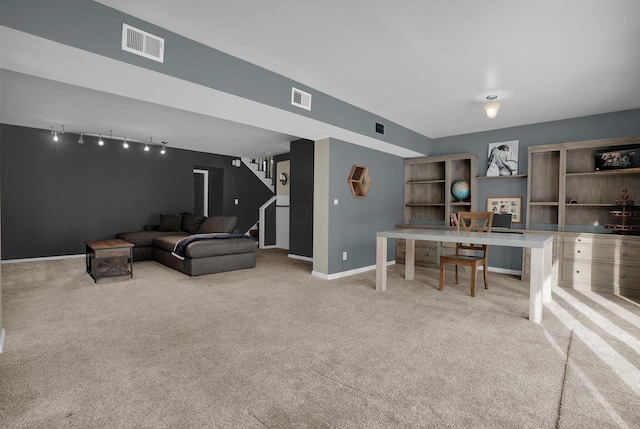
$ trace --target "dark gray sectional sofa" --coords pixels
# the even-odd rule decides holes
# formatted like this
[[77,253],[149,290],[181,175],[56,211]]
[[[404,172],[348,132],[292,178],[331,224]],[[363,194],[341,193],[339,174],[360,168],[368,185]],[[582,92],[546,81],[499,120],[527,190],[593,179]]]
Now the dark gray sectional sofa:
[[134,261],[153,260],[191,276],[196,276],[221,272],[255,267],[257,243],[253,238],[246,236],[235,236],[231,238],[204,240],[190,243],[185,249],[183,259],[173,255],[173,251],[177,243],[186,237],[196,234],[233,233],[237,220],[236,216],[217,216],[207,217],[186,213],[176,215],[161,215],[160,225],[146,225],[143,231],[139,231],[120,233],[115,237],[135,244],[133,255]]

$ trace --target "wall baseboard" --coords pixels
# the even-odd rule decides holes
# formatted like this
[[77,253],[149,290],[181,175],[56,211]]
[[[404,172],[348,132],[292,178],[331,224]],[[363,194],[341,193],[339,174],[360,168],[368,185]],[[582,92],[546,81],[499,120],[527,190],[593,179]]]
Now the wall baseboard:
[[[319,278],[326,280],[332,280],[349,276],[369,271],[376,269],[376,265],[367,266],[352,270],[340,272],[328,275],[323,273],[315,272],[317,271],[312,271],[312,275]],[[391,261],[387,261],[387,265],[395,265],[395,260]]]
[[4,349],[5,340],[6,336],[6,332],[3,328],[0,332],[0,353],[2,353]]
[[20,259],[4,260],[0,262],[3,264],[17,263],[26,262],[50,261],[55,260],[71,259],[80,258],[84,258],[87,256],[84,254],[78,254],[74,255],[67,255],[47,257],[43,257],[29,258]]
[[313,262],[313,258],[303,256],[292,254],[288,254],[288,257],[294,259],[310,262]]

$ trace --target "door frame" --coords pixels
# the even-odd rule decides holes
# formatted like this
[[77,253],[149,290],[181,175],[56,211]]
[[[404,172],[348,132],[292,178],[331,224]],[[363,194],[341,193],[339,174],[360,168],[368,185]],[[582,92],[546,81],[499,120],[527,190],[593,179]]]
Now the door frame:
[[209,190],[209,171],[205,169],[194,168],[193,171],[194,174],[202,174],[204,175],[203,202],[204,208],[203,213],[204,211],[204,216],[208,216],[208,212],[209,206],[208,208]]

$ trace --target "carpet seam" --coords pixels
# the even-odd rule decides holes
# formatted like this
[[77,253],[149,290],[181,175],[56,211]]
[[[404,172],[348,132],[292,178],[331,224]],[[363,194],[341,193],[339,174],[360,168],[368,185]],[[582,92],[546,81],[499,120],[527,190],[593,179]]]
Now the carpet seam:
[[563,405],[564,395],[569,363],[570,352],[574,330],[575,329],[571,329],[567,348],[564,371],[561,384],[561,388],[556,421],[555,429],[560,429],[560,422]]

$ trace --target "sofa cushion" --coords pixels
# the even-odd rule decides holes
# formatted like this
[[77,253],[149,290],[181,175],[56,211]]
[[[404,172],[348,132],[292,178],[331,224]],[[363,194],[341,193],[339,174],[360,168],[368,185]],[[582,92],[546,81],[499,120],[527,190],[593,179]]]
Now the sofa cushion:
[[160,236],[170,235],[174,235],[178,234],[182,238],[188,235],[187,233],[168,232],[152,231],[136,231],[132,232],[119,233],[115,237],[124,240],[133,244],[137,247],[148,247],[152,246],[153,239]]
[[181,231],[182,215],[180,214],[174,215],[162,214],[160,218],[160,223],[158,231],[165,232],[169,232],[174,231],[178,232]]
[[200,234],[209,233],[229,233],[233,232],[237,222],[237,216],[213,216],[209,217],[201,224],[196,233]]
[[183,213],[181,227],[182,230],[190,233],[191,234],[195,234],[200,226],[206,219],[206,217],[202,215],[198,215],[187,213]]
[[[239,254],[244,253],[255,252],[257,248],[257,242],[251,238],[231,238],[206,240],[194,242],[188,245],[185,250],[185,256],[189,258],[199,258],[223,255]],[[179,241],[185,237],[182,236],[162,236],[154,239],[152,244],[156,247],[167,251],[172,252]]]

